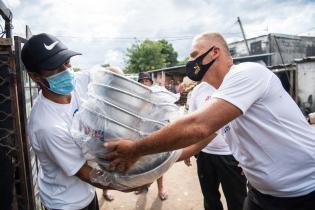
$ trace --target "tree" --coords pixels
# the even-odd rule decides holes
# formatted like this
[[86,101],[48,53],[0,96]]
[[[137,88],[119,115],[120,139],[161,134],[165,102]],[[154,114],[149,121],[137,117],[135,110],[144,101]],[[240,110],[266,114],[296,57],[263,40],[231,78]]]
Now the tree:
[[165,40],[154,41],[150,40],[145,40],[141,43],[134,44],[129,48],[127,50],[127,54],[126,71],[129,73],[137,73],[150,70],[173,66],[177,64],[177,53],[174,49],[172,45]]
[[178,61],[177,65],[186,65],[189,59],[187,56],[184,60],[180,61]]
[[82,70],[78,67],[74,67],[71,69],[75,72],[78,72]]
[[110,64],[106,63],[107,64],[102,64],[101,67],[106,68],[110,66]]
[[165,55],[165,59],[166,67],[169,67],[177,65],[178,62],[177,59],[178,54],[174,49],[171,43],[169,43],[165,40],[160,40],[157,42],[159,42],[162,48],[161,51],[162,54]]

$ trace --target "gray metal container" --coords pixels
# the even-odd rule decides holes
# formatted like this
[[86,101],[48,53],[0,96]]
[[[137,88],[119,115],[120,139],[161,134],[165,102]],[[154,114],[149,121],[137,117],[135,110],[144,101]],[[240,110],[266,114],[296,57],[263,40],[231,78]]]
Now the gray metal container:
[[96,71],[92,76],[92,83],[95,83],[109,86],[138,96],[146,99],[154,103],[173,103],[179,99],[172,93],[168,91],[161,88],[153,90],[152,89],[137,82],[133,80],[123,76],[107,70],[103,70],[101,71]]
[[91,96],[90,100],[89,98],[89,103],[85,103],[82,109],[86,108],[89,110],[93,110],[97,113],[102,114],[102,116],[107,116],[107,118],[114,119],[118,122],[136,130],[140,130],[145,133],[151,133],[165,126],[165,123],[164,123],[146,118],[140,116],[132,113],[113,104],[106,100],[96,96]]
[[[169,103],[155,103],[145,98],[139,96],[110,86],[97,83],[91,83],[89,89],[91,95],[96,97],[101,98],[136,115],[150,119],[159,120],[164,121],[169,120],[170,116],[178,113],[178,108],[175,104]],[[159,115],[165,115],[164,117],[156,119]]]

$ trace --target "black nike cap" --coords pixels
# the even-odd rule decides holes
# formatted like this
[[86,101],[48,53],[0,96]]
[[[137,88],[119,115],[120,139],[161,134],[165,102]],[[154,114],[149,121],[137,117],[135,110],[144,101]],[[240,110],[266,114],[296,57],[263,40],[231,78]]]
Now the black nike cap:
[[40,70],[53,70],[64,64],[68,60],[73,56],[82,54],[69,50],[60,40],[53,36],[45,33],[32,36],[24,45],[21,52],[21,57],[24,64],[28,72],[37,72]]

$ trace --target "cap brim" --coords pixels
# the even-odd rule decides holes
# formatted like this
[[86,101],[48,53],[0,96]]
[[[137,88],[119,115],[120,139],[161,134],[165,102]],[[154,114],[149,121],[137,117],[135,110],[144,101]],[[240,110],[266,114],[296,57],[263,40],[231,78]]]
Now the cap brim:
[[77,55],[81,55],[81,53],[76,52],[69,50],[62,50],[43,62],[43,63],[39,65],[40,69],[45,70],[52,70],[56,69],[62,65],[68,60],[72,57]]
[[139,82],[142,80],[147,79],[151,81],[153,84],[153,82],[152,78],[148,77],[145,77],[138,79],[138,83]]

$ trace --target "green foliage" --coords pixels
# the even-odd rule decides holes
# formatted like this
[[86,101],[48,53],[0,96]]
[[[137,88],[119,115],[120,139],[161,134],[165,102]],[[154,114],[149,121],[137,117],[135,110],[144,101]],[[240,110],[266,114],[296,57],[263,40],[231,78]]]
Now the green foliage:
[[172,66],[177,65],[177,53],[174,49],[172,45],[165,40],[154,41],[150,40],[144,40],[143,42],[134,44],[129,48],[127,49],[127,53],[126,72],[131,73],[137,73],[157,69],[168,67]]
[[101,67],[106,68],[110,66],[110,64],[102,64]]
[[75,72],[77,72],[81,70],[79,67],[74,67],[71,69]]
[[186,65],[189,59],[188,57],[183,60],[181,61],[178,61],[177,65]]

